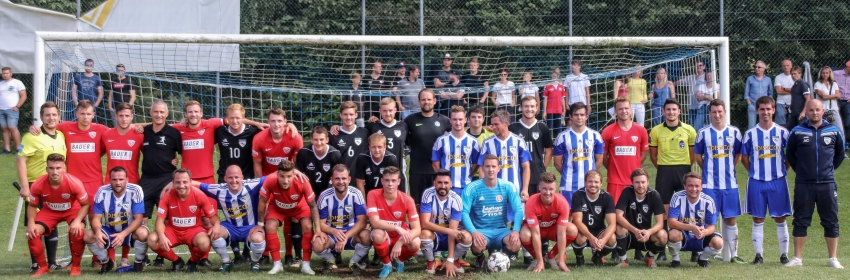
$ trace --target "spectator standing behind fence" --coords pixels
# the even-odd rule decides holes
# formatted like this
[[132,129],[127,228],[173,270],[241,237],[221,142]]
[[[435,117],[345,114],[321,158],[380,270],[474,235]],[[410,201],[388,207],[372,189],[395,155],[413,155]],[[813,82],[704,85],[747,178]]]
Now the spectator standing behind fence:
[[523,82],[519,87],[519,98],[521,99],[527,96],[532,96],[538,101],[538,105],[540,104],[539,87],[537,84],[531,82],[532,77],[532,73],[528,71],[525,71],[522,76]]
[[350,101],[355,103],[358,107],[357,111],[361,113],[355,121],[357,127],[364,127],[364,119],[363,115],[364,105],[362,101],[363,90],[361,87],[361,74],[354,72],[350,74],[350,79],[352,83],[348,89],[350,94],[344,96],[344,101]]
[[[748,105],[748,109],[747,113],[748,119],[748,125],[747,129],[753,128],[757,123],[757,110],[755,102],[759,97],[764,96],[773,97],[773,89],[771,81],[771,78],[765,75],[766,66],[764,62],[759,60],[755,63],[754,70],[754,74],[747,78],[744,91],[744,97]],[[782,105],[783,115],[781,124],[784,124],[784,105]],[[779,108],[777,108],[777,115],[779,114]],[[777,124],[780,118],[777,116]]]
[[477,58],[472,58],[469,63],[469,73],[465,74],[461,77],[461,82],[470,88],[467,92],[466,98],[468,106],[471,107],[477,105],[484,106],[489,95],[489,83],[488,78],[483,75],[479,70],[479,63]]
[[568,102],[567,107],[577,102],[582,102],[587,105],[587,110],[586,112],[587,116],[591,116],[590,89],[590,82],[588,76],[582,73],[581,74],[582,61],[578,60],[573,60],[571,63],[571,73],[564,79],[564,85],[567,90]]
[[131,78],[125,75],[125,68],[123,64],[118,64],[116,67],[117,76],[111,82],[111,90],[108,99],[107,106],[111,114],[113,125],[117,127],[118,123],[115,108],[118,104],[125,103],[132,105],[134,104],[136,97],[135,89],[133,87]]
[[825,66],[820,69],[814,88],[816,98],[822,100],[824,112],[824,116],[823,118],[838,128],[842,135],[846,135],[839,108],[838,103],[840,96],[839,87],[837,83],[835,82],[832,69],[828,66]]
[[493,94],[491,100],[497,108],[499,110],[503,110],[509,113],[510,122],[513,122],[515,112],[516,96],[516,92],[514,83],[508,80],[509,71],[505,68],[501,68],[499,71],[499,81],[492,88]]
[[[833,75],[841,94],[840,93],[840,98],[837,103],[838,103],[841,118],[843,121],[844,132],[850,131],[850,60],[845,62],[845,69],[835,71]],[[840,127],[842,124],[835,123]]]
[[810,85],[806,81],[802,79],[802,68],[796,66],[791,69],[791,76],[794,81],[794,83],[790,91],[791,95],[790,112],[786,119],[786,128],[790,130],[797,126],[805,116],[804,110],[807,102],[812,98]]
[[[628,82],[631,74],[626,74],[615,80],[613,86],[615,95],[614,100],[620,97],[628,98],[629,94]],[[616,119],[615,107],[611,106],[608,110],[609,115],[613,118]]]
[[551,83],[545,86],[542,96],[543,108],[545,108],[545,117],[546,123],[552,130],[552,134],[556,135],[561,133],[565,118],[567,118],[566,95],[566,91],[564,85],[559,81],[560,72],[560,68],[553,68],[551,72]]
[[641,126],[645,126],[645,115],[646,111],[645,105],[648,101],[647,90],[647,81],[641,77],[642,75],[642,70],[638,70],[632,74],[632,75],[626,84],[629,89],[628,97],[632,111],[633,117],[637,125]]
[[402,105],[400,99],[400,94],[398,86],[400,82],[406,80],[407,68],[404,62],[400,61],[396,66],[396,76],[392,77],[386,77],[391,83],[391,91],[395,99],[399,114],[402,114],[401,118],[404,119],[405,116],[403,114],[405,108]]
[[718,98],[719,88],[719,84],[714,81],[712,72],[707,72],[705,75],[705,82],[699,86],[695,95],[698,102],[695,106],[699,106],[695,119],[692,120],[694,129],[698,130],[704,127],[706,123],[706,119],[708,115],[709,105],[712,100]]
[[95,108],[97,108],[102,100],[103,96],[103,88],[101,78],[93,73],[94,63],[92,59],[87,59],[85,62],[85,73],[75,75],[71,93],[72,100],[75,107],[79,101],[85,99],[90,100]]
[[[795,82],[792,77],[791,70],[793,65],[791,60],[786,59],[783,60],[781,65],[783,73],[777,75],[774,80],[774,84],[776,95],[777,108],[776,113],[776,118],[775,122],[781,125],[787,124],[792,117],[787,114],[791,111],[787,107],[791,106],[792,102],[791,90]],[[805,105],[802,103],[801,108]],[[793,127],[789,126],[789,129]]]
[[652,90],[649,94],[649,99],[651,99],[651,118],[653,127],[661,123],[664,119],[664,115],[662,114],[664,102],[669,98],[675,99],[675,87],[673,83],[667,79],[666,69],[660,66],[656,71],[656,75],[652,89]]
[[378,119],[380,119],[379,108],[380,110],[380,102],[383,96],[382,95],[390,92],[393,86],[392,80],[382,75],[382,63],[380,60],[376,60],[373,64],[370,74],[363,77],[362,82],[364,89],[370,91],[366,96],[362,98],[364,107],[363,118],[367,120],[373,116]]
[[421,111],[418,98],[418,95],[421,90],[425,88],[424,82],[420,77],[420,70],[418,66],[413,65],[408,67],[407,77],[396,83],[398,94],[396,97],[396,101],[399,105],[399,107],[402,111],[401,116],[403,120],[410,115]]
[[695,74],[687,76],[676,83],[677,86],[687,86],[688,97],[688,101],[687,105],[688,109],[688,114],[687,121],[693,123],[698,111],[699,101],[696,97],[697,91],[700,85],[705,84],[705,63],[699,60],[695,64]]
[[[26,88],[20,80],[12,78],[12,71],[10,67],[2,67],[2,80],[0,80],[0,125],[3,131],[3,141],[5,146],[1,155],[12,154],[12,148],[17,148],[21,142],[21,135],[17,128],[19,118],[20,108],[27,99]],[[14,141],[14,146],[11,146],[12,141]]]
[[467,107],[466,100],[464,97],[466,93],[465,88],[466,87],[461,81],[460,77],[453,73],[449,75],[449,83],[445,84],[443,88],[440,92],[441,105],[440,106],[439,113],[447,118],[450,114],[450,108],[454,106],[460,106],[465,108]]
[[795,172],[794,205],[793,235],[794,239],[794,258],[784,266],[788,267],[802,266],[802,252],[806,241],[807,229],[810,225],[815,206],[817,206],[821,224],[824,229],[824,235],[827,246],[828,256],[828,266],[837,269],[843,269],[837,258],[837,252],[839,232],[839,226],[835,171],[841,164],[844,159],[844,138],[832,124],[822,121],[823,107],[820,100],[811,100],[806,103],[806,114],[808,119],[792,129],[789,139],[786,153],[788,162]]
[[[442,67],[437,69],[433,74],[433,87],[437,89],[441,89],[445,87],[449,87],[457,83],[449,79],[452,74],[456,75],[459,73],[452,67],[453,57],[448,53],[446,53],[443,58],[443,62]],[[448,100],[441,97],[437,103],[435,109],[442,114],[443,110],[448,110]]]

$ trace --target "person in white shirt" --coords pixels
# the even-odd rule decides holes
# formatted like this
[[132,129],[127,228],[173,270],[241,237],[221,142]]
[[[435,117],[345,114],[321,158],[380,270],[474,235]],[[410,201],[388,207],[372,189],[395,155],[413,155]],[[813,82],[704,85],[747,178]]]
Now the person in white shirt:
[[693,126],[697,131],[705,126],[711,100],[718,98],[719,90],[719,84],[714,81],[712,72],[705,72],[705,83],[700,84],[696,93],[696,98],[699,108],[697,112],[696,117],[693,121]]
[[527,96],[531,96],[538,100],[538,104],[540,104],[539,91],[539,86],[536,84],[531,82],[532,76],[531,72],[527,71],[523,73],[523,84],[519,87],[520,99]]
[[509,113],[513,122],[513,117],[516,113],[515,109],[516,97],[516,88],[514,83],[508,80],[509,71],[505,68],[501,68],[499,71],[499,76],[500,80],[491,88],[494,93],[491,97],[491,100],[497,108],[497,110],[503,110]]
[[[19,147],[21,140],[21,136],[18,127],[19,114],[20,108],[27,99],[26,88],[20,80],[12,79],[12,72],[10,67],[2,67],[2,80],[0,80],[0,125],[3,131],[3,141],[5,145],[2,155],[13,153],[11,149]],[[10,137],[14,142],[14,146],[11,146]]]
[[571,73],[565,78],[564,83],[567,93],[568,102],[567,106],[577,102],[582,102],[587,105],[587,114],[591,115],[590,94],[590,82],[588,76],[582,73],[581,74],[582,61],[578,60],[573,60],[571,63]]
[[[789,111],[792,98],[791,95],[791,89],[794,85],[794,81],[791,76],[791,71],[793,64],[791,60],[786,59],[782,61],[781,65],[783,73],[777,75],[774,81],[774,86],[776,94],[776,108],[775,123],[782,125],[786,124],[787,120],[786,116]],[[787,106],[789,109],[785,110]]]
[[[814,89],[816,94],[816,98],[823,101],[824,117],[828,121],[833,124],[838,128],[842,135],[846,135],[839,110],[838,101],[841,95],[840,93],[838,84],[835,82],[832,69],[828,66],[825,66],[820,69]],[[826,118],[831,113],[832,119]]]

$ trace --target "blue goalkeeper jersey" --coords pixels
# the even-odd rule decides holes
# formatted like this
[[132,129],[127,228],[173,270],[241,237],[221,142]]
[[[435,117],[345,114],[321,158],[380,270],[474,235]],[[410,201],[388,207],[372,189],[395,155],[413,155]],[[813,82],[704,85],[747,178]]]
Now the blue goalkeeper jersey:
[[266,177],[264,176],[257,179],[242,180],[242,189],[236,194],[231,193],[226,184],[201,184],[200,189],[208,196],[216,199],[219,207],[223,212],[227,221],[234,225],[239,227],[256,225],[258,216],[257,209],[259,202],[259,193]]
[[100,187],[95,195],[94,200],[93,213],[102,215],[103,222],[102,227],[111,229],[114,232],[120,232],[127,228],[134,220],[134,215],[139,214],[144,214],[144,195],[141,187],[135,184],[128,183],[124,194],[120,197],[116,197],[111,185],[107,185]]
[[511,183],[505,180],[499,179],[495,187],[490,188],[485,184],[482,178],[471,183],[465,188],[462,196],[463,206],[463,217],[462,221],[465,228],[471,233],[478,231],[478,229],[502,229],[507,227],[506,223],[510,220],[508,215],[513,215],[512,220],[517,222],[513,223],[513,230],[519,231],[521,227],[520,221],[523,219],[523,206],[517,188]]

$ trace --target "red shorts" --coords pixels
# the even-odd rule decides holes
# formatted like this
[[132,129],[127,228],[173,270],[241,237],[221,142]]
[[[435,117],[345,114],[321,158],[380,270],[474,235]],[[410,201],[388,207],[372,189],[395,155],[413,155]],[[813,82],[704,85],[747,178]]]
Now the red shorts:
[[556,224],[546,228],[542,228],[541,226],[540,230],[541,240],[544,240],[557,241],[557,231],[558,225]]
[[179,245],[185,245],[192,246],[195,236],[201,233],[205,233],[207,231],[201,226],[197,226],[188,228],[181,230],[177,230],[173,227],[166,227],[165,232],[166,237],[169,239],[172,245],[171,248],[175,247]]
[[65,221],[69,225],[75,218],[78,213],[79,209],[78,208],[74,208],[67,211],[63,212],[54,211],[43,209],[36,214],[35,221],[36,224],[41,224],[45,227],[45,231],[43,235],[49,235],[51,231],[55,229],[59,222]]
[[266,216],[266,219],[273,219],[277,220],[283,224],[289,219],[290,221],[294,220],[295,221],[299,221],[304,218],[311,218],[311,215],[309,207],[301,207],[287,211],[294,214],[287,215],[279,212],[282,211],[274,207],[270,207]]
[[624,189],[625,189],[626,185],[614,184],[609,182],[607,185],[607,191],[612,197],[614,201],[615,206],[621,194]]
[[84,188],[87,194],[90,198],[94,196],[97,192],[100,187],[104,185],[101,181],[92,181],[90,182],[82,182],[84,186]]

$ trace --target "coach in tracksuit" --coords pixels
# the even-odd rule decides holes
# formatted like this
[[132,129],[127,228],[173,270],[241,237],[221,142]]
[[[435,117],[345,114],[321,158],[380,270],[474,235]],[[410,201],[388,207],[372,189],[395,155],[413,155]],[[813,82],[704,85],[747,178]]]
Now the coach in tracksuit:
[[828,250],[830,267],[843,269],[836,256],[839,233],[839,225],[836,186],[834,172],[840,165],[844,158],[844,140],[838,128],[823,119],[823,106],[821,101],[814,99],[808,101],[805,106],[805,112],[807,120],[792,129],[788,142],[786,153],[788,162],[796,173],[793,208],[794,212],[793,229],[795,258],[785,266],[802,266],[802,251],[807,237],[807,229],[810,225],[815,206],[817,206]]

